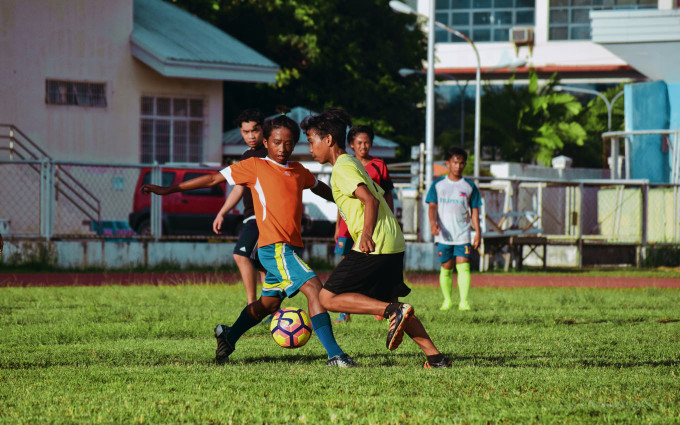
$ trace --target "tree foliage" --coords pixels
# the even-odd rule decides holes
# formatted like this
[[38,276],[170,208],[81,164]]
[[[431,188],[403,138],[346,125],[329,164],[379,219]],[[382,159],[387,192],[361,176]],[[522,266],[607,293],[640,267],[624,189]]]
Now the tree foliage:
[[416,24],[414,16],[393,13],[385,0],[170,0],[175,4],[216,26],[280,65],[275,85],[225,83],[225,123],[242,108],[256,106],[271,114],[277,105],[302,106],[319,111],[327,107],[341,107],[347,109],[357,122],[373,124],[377,133],[389,137],[405,146],[419,142],[423,133],[424,117],[421,105],[424,98],[424,82],[420,79],[404,79],[397,72],[402,68],[421,68],[426,55],[426,37]]
[[549,165],[553,157],[563,151],[565,147],[574,148],[583,146],[587,135],[585,129],[576,119],[582,110],[582,106],[571,94],[554,91],[554,87],[557,83],[557,76],[553,75],[544,85],[539,85],[538,75],[531,69],[527,85],[516,85],[514,76],[500,88],[487,86],[482,97],[482,144],[485,151],[491,153],[493,159],[527,163],[538,163]]

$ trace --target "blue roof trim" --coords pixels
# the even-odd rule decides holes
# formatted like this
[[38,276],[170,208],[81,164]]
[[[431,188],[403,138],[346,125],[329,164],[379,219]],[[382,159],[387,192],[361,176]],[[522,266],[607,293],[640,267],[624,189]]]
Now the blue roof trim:
[[134,0],[134,28],[130,39],[132,54],[164,76],[175,77],[269,83],[275,82],[278,65],[254,50],[215,27],[179,8],[161,0]]

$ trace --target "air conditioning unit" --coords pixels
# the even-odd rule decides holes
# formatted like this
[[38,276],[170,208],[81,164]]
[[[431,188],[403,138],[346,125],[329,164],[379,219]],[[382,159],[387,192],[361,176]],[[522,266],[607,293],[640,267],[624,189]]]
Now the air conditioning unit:
[[510,41],[517,44],[522,45],[532,44],[534,40],[534,27],[514,27],[510,29]]
[[519,47],[524,46],[528,46],[530,56],[533,52],[534,40],[534,27],[514,27],[509,30],[509,35],[510,41],[514,44],[516,55],[519,51]]

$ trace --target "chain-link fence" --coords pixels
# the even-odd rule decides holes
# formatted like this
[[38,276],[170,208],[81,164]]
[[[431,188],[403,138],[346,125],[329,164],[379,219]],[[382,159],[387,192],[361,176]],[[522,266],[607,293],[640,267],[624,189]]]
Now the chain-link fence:
[[[153,210],[149,197],[138,193],[141,182],[153,182],[150,165],[133,165],[84,163],[43,160],[0,160],[0,231],[7,235],[27,237],[62,238],[78,237],[131,238],[167,235],[178,237],[216,237],[212,232],[212,220],[224,201],[228,189],[214,189],[182,197],[165,197],[156,212],[159,216],[160,230],[151,228]],[[617,180],[596,180],[566,181],[542,179],[501,179],[481,178],[478,186],[483,199],[481,219],[484,238],[514,235],[540,235],[555,241],[570,243],[583,239],[598,240],[604,243],[659,244],[680,244],[680,184],[650,184],[645,181]],[[176,173],[182,171],[183,180],[195,177],[207,169],[192,167],[158,167],[157,184],[167,185],[178,182]],[[242,211],[237,208],[225,232],[226,236],[237,235]],[[405,210],[419,204],[407,202],[402,198],[400,203]],[[405,232],[417,232],[417,227],[406,225]],[[397,196],[401,197],[407,190],[402,187]]]

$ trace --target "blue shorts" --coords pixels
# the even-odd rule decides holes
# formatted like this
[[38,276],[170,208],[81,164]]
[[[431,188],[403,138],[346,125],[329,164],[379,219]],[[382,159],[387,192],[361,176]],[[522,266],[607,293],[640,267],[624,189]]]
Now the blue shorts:
[[338,237],[338,241],[336,242],[335,249],[335,254],[346,256],[349,253],[353,246],[353,239],[350,237]]
[[472,248],[470,243],[457,245],[450,245],[439,243],[437,243],[438,256],[440,263],[444,263],[456,257],[471,258]]
[[260,262],[265,268],[267,273],[261,294],[262,296],[277,297],[283,299],[287,297],[291,298],[296,295],[301,287],[308,281],[317,276],[300,257],[301,248],[292,246],[286,243],[276,243],[257,248]]

